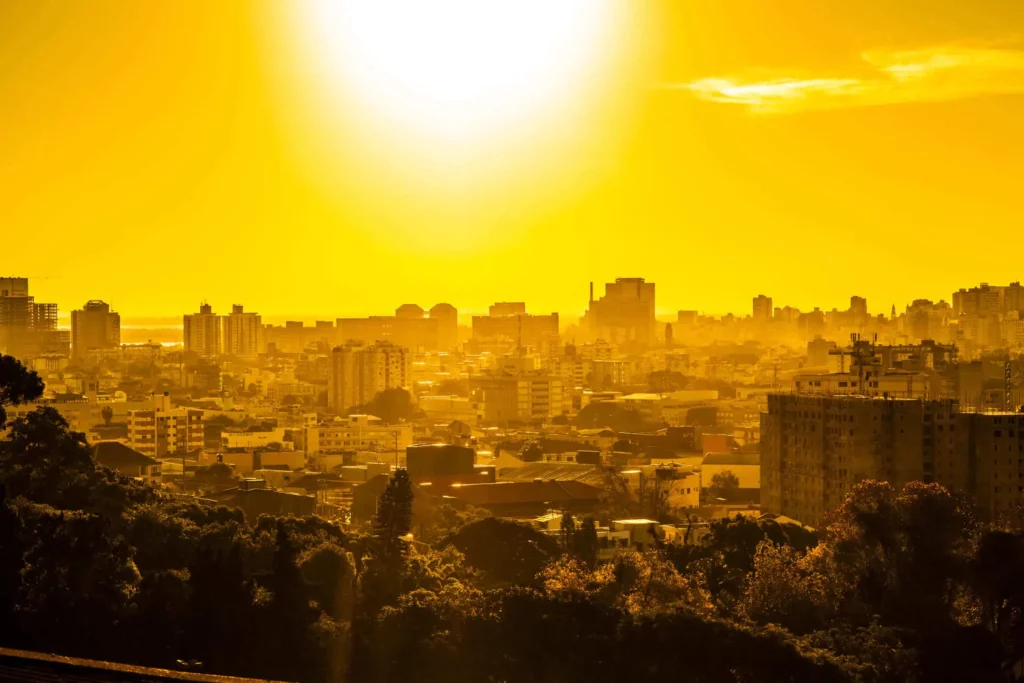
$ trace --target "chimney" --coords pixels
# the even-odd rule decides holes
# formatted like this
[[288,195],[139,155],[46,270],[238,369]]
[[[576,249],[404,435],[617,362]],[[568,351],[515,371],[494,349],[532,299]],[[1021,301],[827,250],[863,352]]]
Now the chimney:
[[593,281],[590,282],[589,293],[589,301],[592,306],[594,299],[594,286]]

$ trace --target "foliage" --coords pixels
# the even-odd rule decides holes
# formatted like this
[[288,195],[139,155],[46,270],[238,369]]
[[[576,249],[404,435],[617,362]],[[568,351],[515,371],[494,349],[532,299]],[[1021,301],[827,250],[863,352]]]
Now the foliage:
[[635,432],[652,431],[661,427],[661,424],[647,419],[639,412],[616,403],[606,402],[595,402],[584,406],[576,415],[575,424],[579,429],[590,428],[608,428],[618,432]]
[[400,388],[391,388],[377,393],[369,403],[352,408],[348,414],[366,414],[378,417],[388,424],[394,424],[404,420],[410,420],[416,417],[417,410],[409,392]]
[[708,494],[711,499],[722,499],[728,502],[735,500],[737,494],[739,489],[739,479],[731,470],[724,470],[714,474],[711,478],[710,484],[708,487]]
[[[901,491],[871,480],[856,485],[819,535],[795,525],[742,518],[715,521],[703,538],[646,552],[625,550],[599,563],[597,519],[565,514],[559,537],[478,511],[440,505],[423,535],[433,546],[408,540],[412,511],[412,485],[402,469],[388,481],[370,537],[320,518],[262,516],[248,525],[240,511],[196,499],[175,498],[96,466],[85,440],[53,409],[40,409],[12,422],[0,440],[0,632],[8,646],[206,673],[306,681],[545,681],[603,683],[626,680],[911,683],[1007,680],[1024,652],[1024,532],[977,523],[967,503],[934,484],[911,483]],[[0,358],[0,405],[32,400],[39,385],[23,367]],[[650,507],[610,471],[606,509],[632,516]]]
[[538,586],[537,575],[552,560],[560,555],[558,541],[524,524],[496,518],[486,518],[466,525],[440,542],[440,546],[452,545],[465,555],[465,561],[471,566],[484,572],[489,582],[498,585]]
[[6,412],[3,406],[10,405],[16,405],[34,400],[42,395],[44,388],[43,382],[34,371],[27,370],[18,360],[11,356],[0,354],[0,430],[6,425]]

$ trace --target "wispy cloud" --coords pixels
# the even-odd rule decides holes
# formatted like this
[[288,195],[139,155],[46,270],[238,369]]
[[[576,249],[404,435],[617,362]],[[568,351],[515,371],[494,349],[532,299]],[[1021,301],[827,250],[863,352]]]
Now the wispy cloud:
[[861,56],[868,73],[856,77],[774,73],[765,78],[719,77],[666,86],[670,88],[689,90],[703,100],[741,105],[756,113],[777,113],[931,101],[945,101],[994,94],[1024,94],[1024,49],[1010,49],[943,46],[916,50],[873,50]]

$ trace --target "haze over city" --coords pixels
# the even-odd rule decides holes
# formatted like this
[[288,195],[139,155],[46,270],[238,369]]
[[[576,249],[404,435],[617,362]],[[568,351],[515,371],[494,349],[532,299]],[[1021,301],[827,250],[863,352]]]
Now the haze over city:
[[1024,0],[825,0],[5,0],[0,3],[0,680],[409,683],[1007,683],[1024,681],[1024,403]]

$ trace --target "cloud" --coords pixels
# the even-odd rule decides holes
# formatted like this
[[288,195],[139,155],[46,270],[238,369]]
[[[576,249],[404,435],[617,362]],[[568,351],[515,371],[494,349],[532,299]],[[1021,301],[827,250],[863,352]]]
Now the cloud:
[[729,77],[707,78],[665,87],[687,90],[704,100],[746,106],[750,112],[767,114],[919,102],[947,101],[987,95],[1024,94],[1024,50],[1015,49],[953,47],[946,46],[904,51],[878,50],[866,52],[862,56],[867,75],[854,77],[818,76],[813,77],[776,73],[765,79]]

